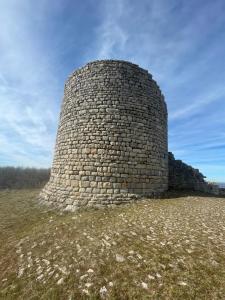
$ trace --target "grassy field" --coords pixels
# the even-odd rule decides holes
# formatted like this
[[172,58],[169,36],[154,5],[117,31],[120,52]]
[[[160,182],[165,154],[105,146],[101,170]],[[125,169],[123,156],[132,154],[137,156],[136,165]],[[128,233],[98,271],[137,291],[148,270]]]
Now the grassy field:
[[168,199],[143,201],[138,203],[109,210],[97,210],[75,213],[61,213],[57,211],[52,211],[45,207],[39,207],[35,199],[39,192],[38,190],[23,190],[19,191],[0,191],[0,299],[68,299],[205,299],[209,300],[218,299],[225,299],[225,198],[202,197],[198,196],[179,197]]

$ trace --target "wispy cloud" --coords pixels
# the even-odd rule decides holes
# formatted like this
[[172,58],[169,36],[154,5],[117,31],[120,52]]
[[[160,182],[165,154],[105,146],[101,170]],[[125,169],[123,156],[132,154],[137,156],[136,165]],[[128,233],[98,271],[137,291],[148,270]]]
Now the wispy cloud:
[[225,99],[225,88],[222,83],[217,88],[217,85],[213,87],[213,90],[205,89],[205,95],[203,94],[194,96],[191,100],[193,102],[190,104],[185,104],[185,107],[172,111],[169,117],[171,121],[180,118],[185,118],[189,117],[189,116],[197,113],[202,110],[207,108],[207,105],[222,99],[222,98]]
[[[1,46],[0,67],[0,113],[1,121],[0,128],[2,136],[1,141],[4,141],[4,147],[0,147],[0,157],[5,156],[8,151],[8,156],[19,164],[29,164],[36,165],[43,164],[35,150],[36,149],[50,153],[53,146],[54,138],[56,117],[58,113],[58,109],[55,100],[55,96],[59,97],[58,93],[57,82],[52,73],[48,58],[44,53],[44,45],[42,49],[40,34],[39,30],[40,22],[45,22],[43,15],[45,8],[44,4],[36,6],[36,18],[33,18],[33,7],[26,1],[11,1],[0,4],[0,15],[1,23],[0,40]],[[15,147],[16,140],[20,140],[19,147]],[[37,21],[37,17],[42,19]],[[21,150],[26,147],[26,151]],[[49,159],[48,165],[51,163]]]
[[[102,12],[102,23],[97,29],[98,38],[94,47],[93,58],[113,58],[130,60],[149,70],[159,83],[165,95],[169,110],[169,137],[170,149],[180,158],[195,164],[202,158],[212,160],[214,155],[218,157],[225,168],[222,152],[225,148],[221,146],[219,151],[218,145],[224,145],[221,134],[225,129],[225,106],[224,102],[225,94],[224,84],[225,70],[221,62],[225,48],[223,41],[225,33],[225,21],[222,12],[225,8],[225,4],[223,0],[212,1],[166,1],[162,0],[152,1],[143,1],[139,3],[127,0],[118,1],[104,1]],[[210,177],[210,167],[205,174]],[[210,144],[210,149],[206,147]]]
[[127,8],[125,1],[116,0],[114,1],[107,1],[103,3],[103,10],[104,20],[101,24],[97,29],[97,33],[99,37],[99,49],[97,50],[98,54],[97,55],[97,59],[102,59],[111,57],[115,55],[115,52],[121,52],[125,51],[126,43],[128,39],[128,33],[124,30],[120,24],[120,20],[124,17],[124,13]]
[[[209,178],[221,170],[213,156],[218,158],[224,165],[223,154],[225,123],[225,92],[224,85],[225,69],[223,64],[225,47],[225,21],[224,16],[225,4],[223,0],[208,1],[146,0],[141,1],[123,0],[80,1],[62,0],[51,2],[43,0],[34,2],[10,0],[0,2],[0,116],[1,120],[0,127],[0,163],[11,162],[15,164],[44,165],[49,166],[54,143],[64,80],[68,73],[90,60],[111,58],[129,60],[150,71],[158,82],[165,96],[169,110],[169,140],[170,148],[177,157],[195,165],[204,163],[204,171]],[[207,159],[213,167],[205,163]]]

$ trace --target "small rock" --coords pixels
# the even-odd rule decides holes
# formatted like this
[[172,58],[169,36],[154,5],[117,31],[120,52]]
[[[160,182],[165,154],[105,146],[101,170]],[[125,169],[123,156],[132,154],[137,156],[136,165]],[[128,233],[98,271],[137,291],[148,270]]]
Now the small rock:
[[177,283],[179,284],[177,285],[183,286],[187,286],[187,283],[183,281],[181,281]]
[[190,255],[193,251],[191,249],[186,249],[186,250]]
[[88,295],[89,293],[90,292],[86,289],[83,289],[82,291],[83,293]]
[[38,282],[39,281],[43,279],[44,275],[45,274],[41,274],[41,275],[37,277]]
[[81,276],[80,279],[81,280],[86,279],[84,278],[88,277],[88,274],[85,274]]
[[64,278],[62,278],[57,281],[57,285],[59,285],[63,284],[64,280]]
[[137,253],[138,260],[139,258],[141,261],[142,257],[141,255]]
[[137,235],[136,232],[131,231],[131,233],[130,231],[131,235],[136,236]]
[[116,261],[119,262],[124,262],[125,260],[126,259],[122,256],[118,254],[116,254]]
[[48,267],[50,265],[50,261],[49,261],[45,259],[43,259],[43,261]]
[[141,284],[142,288],[147,289],[148,289],[148,287],[147,283],[143,282],[141,282]]
[[217,261],[213,260],[211,260],[211,262],[212,266],[217,267],[219,264]]
[[88,288],[92,286],[94,284],[92,283],[87,283],[84,285]]
[[89,269],[88,268],[87,273],[94,273],[94,270],[93,269]]
[[101,288],[99,292],[100,293],[100,297],[103,298],[106,296],[107,290],[105,286],[101,287]]
[[18,276],[16,277],[20,278],[23,274],[25,270],[25,268],[21,267],[18,272]]

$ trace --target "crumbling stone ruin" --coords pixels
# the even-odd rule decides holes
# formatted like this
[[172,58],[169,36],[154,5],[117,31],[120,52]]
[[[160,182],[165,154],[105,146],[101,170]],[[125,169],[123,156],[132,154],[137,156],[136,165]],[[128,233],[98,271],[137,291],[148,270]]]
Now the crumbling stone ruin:
[[219,195],[224,196],[225,196],[225,188],[219,188]]
[[82,68],[77,70],[70,76],[65,85],[65,91],[61,111],[54,156],[50,179],[39,196],[43,203],[54,205],[63,209],[72,211],[85,206],[99,206],[119,204],[133,201],[143,197],[150,197],[159,195],[168,189],[198,191],[218,194],[219,190],[217,186],[206,182],[203,175],[197,170],[179,160],[176,160],[171,152],[168,153],[167,138],[167,107],[160,89],[149,73],[137,65],[125,61],[113,60],[103,60],[89,63]]
[[167,190],[168,186],[168,160],[167,137],[167,107],[162,94],[157,84],[149,73],[137,65],[125,61],[107,60],[91,62],[74,72],[69,78],[65,86],[65,91],[61,111],[54,156],[50,179],[40,195],[41,200],[45,203],[52,204],[67,210],[75,210],[79,207],[109,205],[133,201],[139,198],[158,195]]
[[219,193],[219,189],[217,185],[208,183],[204,180],[205,176],[197,169],[195,169],[192,167],[186,164],[180,160],[176,160],[171,152],[169,152],[168,155],[168,165],[169,169],[168,176],[169,174],[168,183],[168,188],[172,190],[188,190],[197,191],[214,194],[218,195]]
[[195,169],[181,161],[182,160],[176,160],[171,152],[168,153],[169,175],[169,188],[178,190],[180,189],[187,190],[200,191],[200,190],[204,191],[206,188],[206,183],[204,179],[206,177],[201,173],[200,173],[198,169]]

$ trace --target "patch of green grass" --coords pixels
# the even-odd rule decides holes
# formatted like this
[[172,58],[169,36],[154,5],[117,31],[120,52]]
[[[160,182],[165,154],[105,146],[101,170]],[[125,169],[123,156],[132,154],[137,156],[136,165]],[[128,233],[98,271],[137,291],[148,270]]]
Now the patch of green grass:
[[133,204],[112,209],[86,211],[75,213],[64,213],[41,206],[36,201],[39,190],[23,190],[19,191],[0,191],[0,299],[129,299],[225,299],[225,212],[225,199],[195,196],[156,200],[148,200]]

